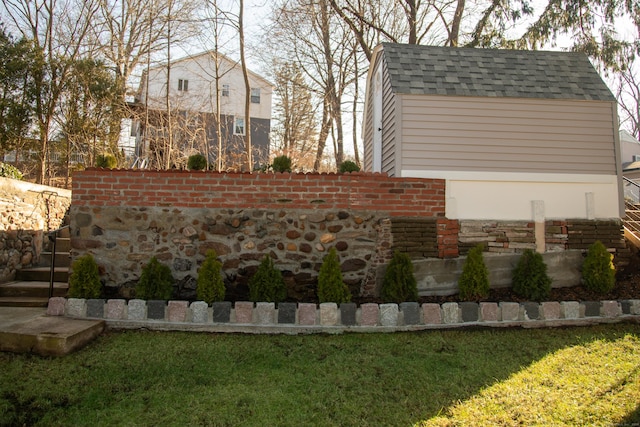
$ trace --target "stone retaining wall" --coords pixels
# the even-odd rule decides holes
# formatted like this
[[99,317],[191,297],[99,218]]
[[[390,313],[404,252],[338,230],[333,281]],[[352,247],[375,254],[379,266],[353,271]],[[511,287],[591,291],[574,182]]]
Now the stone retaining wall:
[[[568,250],[577,250],[586,251],[590,245],[597,241],[601,241],[615,256],[614,261],[618,267],[627,264],[631,253],[625,242],[622,221],[618,219],[606,220],[587,220],[571,219],[569,220],[549,220],[544,223],[545,252],[560,252]],[[474,220],[460,220],[459,238],[459,254],[466,255],[470,249],[479,244],[485,245],[488,252],[513,254],[520,253],[526,249],[536,250],[535,226],[533,222],[525,221],[496,221]]]
[[476,325],[493,326],[517,326],[530,327],[618,321],[632,319],[640,322],[640,300],[579,302],[575,301],[537,303],[491,302],[452,302],[440,304],[409,302],[398,304],[348,304],[323,303],[318,305],[310,303],[268,303],[236,302],[234,306],[229,302],[213,303],[211,307],[202,301],[155,301],[112,299],[69,299],[56,297],[49,299],[47,315],[80,318],[96,318],[105,319],[111,327],[189,330],[213,327],[220,332],[287,333],[328,332],[334,330],[367,331],[383,331],[455,327]]
[[0,177],[0,283],[13,280],[18,269],[35,265],[39,262],[44,242],[43,237],[46,232],[59,228],[62,224],[71,202],[71,192],[67,190],[34,184],[22,181]]
[[108,297],[131,298],[142,268],[154,256],[161,262],[171,267],[176,283],[174,298],[194,300],[197,271],[209,249],[214,249],[222,261],[228,300],[248,299],[248,281],[265,255],[271,255],[276,267],[282,271],[291,300],[315,300],[317,275],[323,259],[330,247],[338,251],[344,280],[354,295],[371,295],[375,292],[378,267],[388,262],[392,255],[393,223],[409,217],[426,221],[432,225],[427,245],[434,256],[447,251],[445,243],[440,247],[437,234],[442,227],[436,227],[437,219],[444,217],[444,180],[391,178],[383,174],[281,174],[265,173],[249,174],[204,172],[88,169],[73,175],[73,202],[70,214],[72,257],[91,252],[101,269]]

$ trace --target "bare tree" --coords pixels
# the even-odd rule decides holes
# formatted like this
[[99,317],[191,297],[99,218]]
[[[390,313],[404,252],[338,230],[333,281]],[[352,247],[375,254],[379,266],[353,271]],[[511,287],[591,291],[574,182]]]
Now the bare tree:
[[6,13],[23,36],[31,40],[41,54],[40,65],[35,71],[36,93],[35,114],[40,145],[38,154],[39,160],[38,174],[36,179],[38,183],[48,183],[49,146],[55,117],[72,65],[84,52],[85,46],[98,6],[95,1],[55,0],[1,0]]
[[253,161],[251,137],[251,122],[250,117],[251,87],[249,79],[247,66],[246,62],[244,30],[244,0],[239,0],[238,30],[240,53],[240,59],[245,87],[245,105],[244,124],[245,128],[244,137],[247,160],[247,167],[250,172],[253,168]]
[[316,108],[313,104],[312,93],[306,82],[302,73],[296,64],[288,63],[278,64],[276,60],[274,64],[275,72],[275,92],[277,97],[275,108],[277,124],[274,131],[276,142],[275,150],[280,154],[284,154],[291,158],[297,169],[302,170],[309,170],[313,168],[313,158],[315,157],[317,140],[317,129]]
[[352,33],[345,29],[345,24],[332,14],[327,0],[289,0],[281,3],[275,10],[274,26],[271,30],[273,45],[280,55],[286,56],[296,63],[311,84],[321,117],[319,121],[320,125],[314,169],[318,170],[322,162],[328,136],[333,137],[335,161],[338,167],[344,158],[343,97],[348,87],[352,85],[355,78]]

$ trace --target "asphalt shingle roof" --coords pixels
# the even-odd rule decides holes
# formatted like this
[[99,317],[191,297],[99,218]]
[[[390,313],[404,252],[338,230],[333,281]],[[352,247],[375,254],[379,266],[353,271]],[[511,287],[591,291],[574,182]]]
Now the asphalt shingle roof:
[[566,52],[509,50],[439,47],[431,46],[383,43],[383,52],[393,89],[396,93],[491,97],[504,97],[570,99],[610,101],[615,102],[615,98],[585,55],[581,53]]

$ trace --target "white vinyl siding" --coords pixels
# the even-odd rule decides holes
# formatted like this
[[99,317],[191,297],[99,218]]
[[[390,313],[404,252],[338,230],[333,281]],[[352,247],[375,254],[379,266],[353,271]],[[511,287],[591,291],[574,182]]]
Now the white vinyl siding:
[[615,107],[611,102],[529,99],[402,95],[402,160],[402,170],[447,170],[552,173],[577,173],[587,171],[593,174],[616,174],[616,158],[613,127]]

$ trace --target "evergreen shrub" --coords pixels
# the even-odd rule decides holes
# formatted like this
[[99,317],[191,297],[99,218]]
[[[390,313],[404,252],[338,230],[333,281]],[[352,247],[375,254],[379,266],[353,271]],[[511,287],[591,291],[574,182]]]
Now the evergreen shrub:
[[613,262],[613,255],[607,251],[607,248],[599,241],[595,241],[589,248],[582,267],[582,280],[585,287],[590,290],[603,294],[611,291],[615,285],[615,275],[616,271]]
[[459,295],[462,300],[469,301],[480,299],[486,297],[489,293],[490,287],[488,270],[484,262],[483,255],[483,245],[478,245],[470,250],[464,264],[462,273],[459,282]]
[[360,171],[360,167],[354,162],[350,160],[346,160],[341,163],[339,170],[340,173],[354,172],[358,172]]
[[169,267],[159,262],[154,255],[151,259],[148,264],[143,267],[141,275],[136,287],[136,297],[141,299],[150,300],[169,300],[172,296],[174,279]]
[[117,160],[114,155],[108,154],[101,154],[103,155],[98,155],[96,158],[96,167],[101,168],[109,169],[113,169],[116,168],[117,164]]
[[292,172],[292,159],[285,155],[281,155],[273,159],[272,168],[274,172]]
[[198,270],[196,293],[197,299],[210,304],[216,301],[223,301],[225,296],[225,287],[222,275],[222,263],[218,261],[216,252],[213,250],[209,250],[206,254],[205,260]]
[[320,303],[326,302],[345,303],[351,301],[351,295],[347,285],[343,281],[340,265],[336,249],[332,247],[324,258],[322,265],[319,272],[318,281],[318,296]]
[[20,172],[21,171],[12,165],[1,162],[0,163],[0,177],[12,178],[13,179],[22,180],[24,175]]
[[272,258],[268,255],[265,255],[256,272],[249,281],[249,286],[250,300],[254,302],[280,302],[285,300],[287,296],[287,290],[281,272],[275,268]]
[[205,170],[207,166],[207,161],[205,156],[199,153],[189,156],[187,163],[187,168],[190,170]]
[[386,270],[383,280],[381,292],[381,297],[385,302],[398,303],[409,301],[417,301],[418,297],[417,284],[416,280],[413,274],[413,265],[408,255],[396,250]]
[[521,297],[536,301],[542,301],[550,295],[552,279],[547,275],[547,266],[544,261],[542,255],[530,249],[526,249],[519,259],[515,269],[514,269],[512,282],[514,292]]
[[69,277],[69,283],[68,296],[71,298],[79,298],[92,299],[99,298],[102,293],[102,284],[100,280],[98,265],[91,254],[86,254],[75,259],[71,267],[71,273]]

